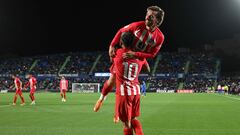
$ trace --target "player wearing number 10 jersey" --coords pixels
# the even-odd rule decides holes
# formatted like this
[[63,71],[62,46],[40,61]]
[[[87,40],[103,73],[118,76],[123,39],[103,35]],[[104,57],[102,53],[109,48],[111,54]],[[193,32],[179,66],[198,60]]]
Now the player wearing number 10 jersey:
[[130,51],[131,49],[132,42],[134,37],[132,33],[128,32],[122,34],[120,44],[122,48],[117,50],[116,55],[117,56],[113,59],[116,73],[116,96],[115,115],[119,117],[119,119],[123,122],[124,128],[124,135],[132,135],[134,130],[136,135],[143,135],[142,127],[141,126],[140,122],[136,119],[140,114],[140,88],[138,78],[138,76],[141,70],[142,66],[146,63],[145,59],[140,60],[142,59],[135,58],[125,59],[122,57],[123,53]]
[[[118,43],[119,45],[120,38],[122,34],[126,32],[130,32],[134,35],[133,48],[129,51],[122,54],[124,58],[131,58],[135,57],[140,58],[153,58],[156,56],[160,49],[164,40],[164,36],[163,34],[158,27],[159,26],[160,26],[163,20],[164,16],[164,11],[160,8],[157,6],[151,6],[147,8],[147,13],[145,17],[145,21],[141,21],[132,23],[120,29],[115,36],[110,45],[109,50],[109,54],[110,58],[114,58],[116,49],[115,48]],[[113,64],[110,69],[111,74],[109,78],[104,84],[102,89],[102,93],[99,99],[96,103],[94,107],[94,111],[97,112],[100,108],[102,106],[103,102],[107,95],[112,89],[114,87],[116,78],[114,65],[113,67]]]

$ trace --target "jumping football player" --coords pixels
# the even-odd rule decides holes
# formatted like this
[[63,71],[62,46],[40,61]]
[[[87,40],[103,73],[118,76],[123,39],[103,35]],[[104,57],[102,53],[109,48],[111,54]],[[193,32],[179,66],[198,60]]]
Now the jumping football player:
[[[110,45],[109,50],[109,55],[111,60],[115,55],[115,46],[119,43],[122,33],[126,32],[130,32],[134,34],[133,49],[127,52],[123,53],[123,57],[126,58],[131,58],[135,57],[140,58],[153,58],[156,56],[160,49],[164,40],[164,36],[163,34],[158,27],[162,24],[164,17],[164,12],[160,7],[156,6],[151,6],[147,8],[147,12],[145,17],[145,21],[141,21],[132,23],[120,29],[116,34]],[[113,64],[110,69],[111,74],[108,80],[104,83],[101,94],[100,98],[99,98],[94,107],[94,111],[97,112],[100,108],[102,106],[103,102],[106,98],[107,95],[112,89],[115,85],[116,77],[114,66]]]

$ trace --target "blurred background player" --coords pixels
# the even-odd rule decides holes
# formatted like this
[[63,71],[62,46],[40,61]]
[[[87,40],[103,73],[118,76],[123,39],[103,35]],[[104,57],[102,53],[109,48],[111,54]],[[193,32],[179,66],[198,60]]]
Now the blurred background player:
[[9,88],[12,89],[15,85],[16,92],[14,96],[13,106],[14,105],[15,107],[16,103],[16,102],[19,94],[21,101],[21,106],[25,105],[25,101],[23,96],[22,93],[22,83],[20,79],[14,74],[13,75],[12,73],[11,78],[14,79],[14,85],[13,85]]
[[146,84],[144,80],[143,79],[141,86],[141,94],[143,97],[146,96]]
[[[120,29],[116,34],[110,45],[109,50],[109,55],[111,60],[115,55],[116,48],[115,50],[115,48],[119,43],[122,33],[127,32],[131,32],[133,35],[134,33],[133,49],[130,51],[124,53],[123,56],[125,58],[131,58],[135,57],[142,58],[153,58],[156,56],[160,49],[164,40],[164,36],[163,34],[158,27],[162,24],[164,17],[164,12],[160,7],[156,6],[151,6],[147,8],[147,12],[145,17],[145,21],[141,21],[132,23]],[[112,90],[115,85],[116,75],[115,76],[114,66],[112,65],[110,69],[111,74],[110,75],[109,79],[104,83],[101,94],[100,98],[99,98],[94,107],[94,111],[97,112],[100,108],[102,106],[103,102],[106,98],[107,94]]]
[[26,75],[26,78],[29,79],[29,80],[24,87],[24,89],[25,89],[30,86],[30,92],[29,96],[31,100],[32,101],[30,105],[35,105],[36,103],[35,102],[35,98],[34,94],[36,90],[37,86],[36,87],[37,82],[36,78],[30,73]]
[[123,123],[124,127],[124,135],[133,135],[134,130],[136,135],[143,135],[142,127],[140,123],[141,122],[136,119],[140,114],[140,88],[138,78],[140,72],[142,67],[145,62],[145,59],[132,58],[126,59],[122,58],[123,53],[127,52],[132,49],[131,48],[133,42],[134,36],[132,33],[128,32],[122,34],[120,44],[122,48],[117,50],[116,55],[117,56],[113,59],[116,72],[116,98],[115,113]]
[[62,99],[62,102],[66,102],[66,92],[68,89],[68,80],[66,80],[64,76],[62,76],[60,82],[60,91]]

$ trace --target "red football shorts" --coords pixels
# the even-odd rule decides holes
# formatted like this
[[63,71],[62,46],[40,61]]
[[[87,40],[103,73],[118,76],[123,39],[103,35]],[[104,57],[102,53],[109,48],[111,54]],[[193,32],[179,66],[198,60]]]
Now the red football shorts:
[[116,109],[115,107],[116,114],[114,115],[118,115],[120,120],[123,122],[126,122],[131,120],[136,117],[140,116],[140,95],[123,96],[117,95],[116,95],[117,97],[115,98],[119,100],[116,103]]
[[36,89],[31,89],[30,92],[30,94],[34,94]]
[[18,95],[22,95],[22,90],[20,89],[16,89],[16,94]]
[[66,93],[67,90],[65,89],[61,89],[61,93]]

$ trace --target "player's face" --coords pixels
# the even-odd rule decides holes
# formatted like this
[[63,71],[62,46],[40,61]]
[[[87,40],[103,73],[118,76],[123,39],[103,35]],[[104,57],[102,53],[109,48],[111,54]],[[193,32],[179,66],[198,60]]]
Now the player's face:
[[158,14],[154,11],[150,10],[148,10],[146,14],[145,21],[146,25],[149,27],[153,27],[157,26],[157,21],[156,14]]

